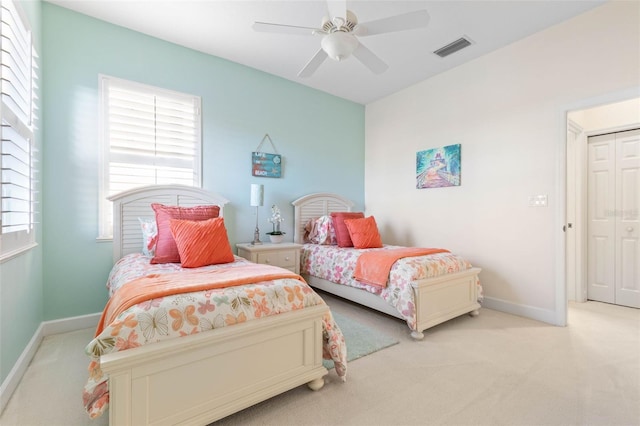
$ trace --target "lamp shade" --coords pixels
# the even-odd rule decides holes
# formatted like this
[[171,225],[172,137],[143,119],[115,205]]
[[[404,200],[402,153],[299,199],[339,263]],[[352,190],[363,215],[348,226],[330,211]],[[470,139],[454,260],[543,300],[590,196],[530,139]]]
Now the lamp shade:
[[254,207],[263,206],[264,190],[263,185],[261,184],[251,184],[251,191],[250,206]]

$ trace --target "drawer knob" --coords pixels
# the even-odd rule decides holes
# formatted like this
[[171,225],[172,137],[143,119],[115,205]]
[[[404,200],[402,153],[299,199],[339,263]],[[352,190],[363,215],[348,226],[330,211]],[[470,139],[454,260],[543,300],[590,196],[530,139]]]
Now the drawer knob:
[[289,255],[288,257],[287,255],[285,258],[286,261],[289,261],[290,259]]

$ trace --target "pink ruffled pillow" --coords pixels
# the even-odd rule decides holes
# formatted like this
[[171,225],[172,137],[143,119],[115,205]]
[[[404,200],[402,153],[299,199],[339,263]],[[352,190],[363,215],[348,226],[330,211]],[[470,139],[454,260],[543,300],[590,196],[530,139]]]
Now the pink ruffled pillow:
[[220,209],[219,206],[210,205],[190,207],[168,206],[158,203],[153,203],[151,206],[155,212],[158,235],[155,255],[151,260],[151,264],[168,263],[180,263],[180,257],[176,243],[171,233],[170,226],[170,220],[174,219],[200,221],[218,217]]
[[364,212],[332,212],[331,216],[337,239],[337,243],[339,247],[353,247],[353,243],[349,234],[349,232],[344,222],[346,218],[347,219],[353,219],[364,218]]
[[224,223],[224,219],[219,217],[201,221],[197,221],[173,219],[170,220],[170,229],[176,243],[180,258],[181,266],[187,268],[193,268],[216,264],[229,263],[234,261],[235,259],[231,249]]

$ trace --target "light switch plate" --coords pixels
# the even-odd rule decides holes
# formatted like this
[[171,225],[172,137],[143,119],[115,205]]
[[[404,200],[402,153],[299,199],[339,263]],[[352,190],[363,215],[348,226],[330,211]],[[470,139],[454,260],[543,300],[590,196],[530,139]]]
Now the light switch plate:
[[533,196],[529,196],[529,206],[532,207],[546,207],[547,205],[547,195],[531,195]]

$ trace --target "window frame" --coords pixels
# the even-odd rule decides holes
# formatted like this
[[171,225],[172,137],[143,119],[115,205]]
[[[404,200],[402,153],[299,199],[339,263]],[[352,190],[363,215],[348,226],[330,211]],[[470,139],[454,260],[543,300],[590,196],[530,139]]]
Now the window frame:
[[[35,227],[38,201],[36,196],[39,170],[37,166],[38,160],[35,139],[38,101],[38,57],[35,47],[30,23],[20,4],[12,0],[2,0],[0,14],[2,21],[0,44],[2,56],[12,54],[2,45],[13,36],[14,42],[10,45],[23,47],[16,53],[22,60],[3,63],[0,75],[3,80],[8,79],[6,89],[13,85],[9,81],[22,84],[25,92],[19,94],[24,102],[22,105],[14,99],[7,103],[12,94],[7,90],[5,99],[5,82],[0,87],[0,125],[0,135],[5,138],[5,124],[17,136],[12,145],[26,153],[26,159],[19,159],[12,155],[13,159],[8,162],[9,156],[3,149],[3,142],[0,142],[0,169],[13,171],[20,176],[26,177],[26,198],[19,198],[12,208],[17,204],[26,205],[26,222],[15,225],[25,229],[13,230],[5,233],[2,229],[8,225],[3,222],[4,202],[0,203],[0,263],[15,257],[37,246]],[[24,67],[20,75],[8,71],[10,63],[19,69],[21,63]],[[17,199],[9,195],[12,191],[6,192],[2,191],[2,198],[7,199]],[[21,162],[26,171],[22,172],[14,167]],[[6,12],[12,16],[8,19],[3,17]],[[12,78],[4,72],[15,74]],[[0,181],[0,191],[5,185]],[[4,33],[5,27],[12,33]],[[26,82],[19,79],[25,77]]]
[[[100,109],[99,130],[100,135],[99,176],[99,188],[98,241],[111,241],[113,237],[113,231],[112,202],[107,198],[116,193],[110,194],[111,173],[110,168],[111,150],[109,102],[109,88],[113,87],[125,89],[146,95],[167,97],[173,99],[193,102],[195,115],[193,169],[193,187],[202,187],[202,128],[201,97],[186,93],[171,90],[103,74],[99,74],[99,105]],[[128,189],[132,189],[138,186],[132,186]],[[166,184],[171,182],[162,181]],[[159,184],[156,179],[155,184]]]

